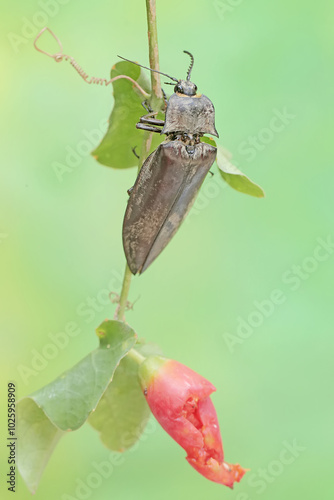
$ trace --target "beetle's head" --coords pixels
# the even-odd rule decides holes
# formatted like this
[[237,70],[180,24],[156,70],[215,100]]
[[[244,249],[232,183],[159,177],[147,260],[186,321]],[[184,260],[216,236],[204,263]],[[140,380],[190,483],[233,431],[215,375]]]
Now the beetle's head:
[[192,96],[196,95],[197,90],[197,86],[193,83],[187,80],[184,80],[180,79],[174,88],[174,92],[175,92],[186,95],[187,96]]
[[190,81],[190,77],[194,62],[194,58],[192,54],[188,51],[184,51],[184,53],[188,54],[191,58],[191,62],[189,68],[187,72],[186,80],[180,79],[177,83],[174,88],[174,92],[182,94],[188,96],[192,96],[196,95],[197,90],[197,86],[193,83]]
[[[121,56],[117,56],[124,60],[132,63],[156,73],[158,73],[168,77],[177,84],[174,87],[174,92],[188,96],[195,96],[197,91],[197,86],[190,81],[190,77],[191,73],[194,63],[194,58],[192,54],[187,51],[182,51],[191,57],[191,62],[187,72],[186,80],[178,79],[167,74],[147,67],[137,63],[129,60]],[[174,85],[174,83],[170,82],[164,82],[170,85]]]

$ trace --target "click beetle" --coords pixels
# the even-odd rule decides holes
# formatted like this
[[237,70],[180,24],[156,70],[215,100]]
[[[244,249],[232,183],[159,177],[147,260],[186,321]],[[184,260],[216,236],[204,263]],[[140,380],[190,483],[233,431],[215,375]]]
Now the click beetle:
[[[185,80],[175,78],[160,72],[175,82],[174,91],[168,101],[164,121],[154,118],[155,113],[150,113],[140,118],[137,128],[166,135],[165,140],[146,159],[131,190],[123,222],[123,245],[129,268],[133,274],[143,273],[167,245],[185,218],[195,200],[199,190],[216,157],[216,148],[200,140],[205,133],[219,137],[215,127],[215,112],[213,104],[209,98],[202,94],[197,93],[197,86],[189,80],[194,62],[193,55],[185,51],[190,56],[191,62]],[[142,65],[145,69],[153,70]]]

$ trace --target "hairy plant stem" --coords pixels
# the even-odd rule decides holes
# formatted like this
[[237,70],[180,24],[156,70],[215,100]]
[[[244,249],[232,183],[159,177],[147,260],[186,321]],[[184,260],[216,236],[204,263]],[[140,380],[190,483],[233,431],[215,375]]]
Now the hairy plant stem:
[[[153,70],[159,71],[159,61],[158,40],[156,18],[156,0],[146,0],[147,19],[148,29],[149,56],[150,66]],[[151,104],[152,108],[155,109],[158,101],[162,99],[162,93],[160,79],[160,75],[157,73],[151,72],[151,85],[152,89]]]
[[[156,13],[156,0],[146,0],[148,32],[149,54],[150,67],[155,70],[159,70],[159,58],[157,36]],[[131,282],[132,274],[127,264],[126,264],[119,303],[115,316],[119,321],[125,321],[125,314]],[[161,102],[162,96],[160,77],[158,73],[151,72],[151,85],[152,91],[150,100],[150,104],[153,109],[158,110]],[[151,146],[153,133],[151,132],[144,132],[141,152],[138,164],[138,173],[148,155]]]

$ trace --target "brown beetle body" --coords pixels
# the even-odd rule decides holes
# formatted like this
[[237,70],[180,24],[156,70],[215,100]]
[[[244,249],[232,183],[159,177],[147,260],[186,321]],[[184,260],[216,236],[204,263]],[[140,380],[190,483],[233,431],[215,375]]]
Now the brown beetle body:
[[215,112],[213,104],[209,98],[204,95],[187,96],[175,92],[169,99],[166,114],[165,124],[161,133],[166,134],[172,133],[176,131],[184,132],[194,134],[209,134],[219,137],[215,127]]
[[157,257],[170,241],[189,211],[207,174],[216,158],[216,148],[199,140],[205,134],[218,135],[215,126],[215,113],[213,103],[204,95],[197,94],[197,86],[189,80],[194,57],[189,53],[192,61],[185,80],[168,77],[177,82],[174,88],[174,93],[168,101],[165,121],[154,118],[154,113],[142,116],[136,128],[166,134],[166,140],[145,160],[130,194],[123,224],[123,244],[128,266],[133,274],[142,273]]
[[202,183],[216,157],[216,148],[206,143],[200,143],[194,146],[194,152],[189,155],[186,145],[180,139],[163,143],[148,157],[140,171],[130,197],[124,218],[123,231],[123,244],[129,267],[133,274],[142,273],[147,268],[166,246],[181,224],[193,204]]

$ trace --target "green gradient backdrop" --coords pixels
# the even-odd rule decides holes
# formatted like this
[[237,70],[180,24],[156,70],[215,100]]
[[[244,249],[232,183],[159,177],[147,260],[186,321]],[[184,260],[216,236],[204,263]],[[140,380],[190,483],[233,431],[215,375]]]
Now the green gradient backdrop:
[[[333,359],[333,254],[328,253],[320,263],[311,259],[319,238],[334,237],[333,220],[333,27],[334,4],[327,0],[299,2],[235,1],[157,1],[161,69],[182,77],[189,63],[182,52],[183,48],[195,53],[194,82],[215,103],[220,142],[233,153],[238,166],[266,189],[266,199],[257,200],[221,185],[218,175],[206,180],[201,197],[188,221],[154,265],[141,277],[134,279],[130,299],[140,298],[126,320],[145,338],[159,343],[165,354],[188,365],[212,381],[218,389],[213,398],[219,417],[227,460],[252,469],[233,491],[205,480],[187,465],[183,451],[154,423],[136,449],[124,455],[124,463],[116,465],[112,474],[86,495],[92,500],[125,499],[229,498],[234,500],[333,499]],[[112,288],[117,291],[124,264],[120,233],[127,188],[132,185],[136,170],[114,171],[96,163],[88,154],[81,155],[77,166],[59,182],[53,170],[53,162],[65,162],[66,148],[76,148],[109,114],[112,104],[111,89],[86,86],[65,61],[60,66],[33,50],[31,37],[21,41],[14,51],[7,34],[20,34],[27,19],[44,25],[39,1],[20,1],[2,7],[1,61],[3,65],[0,91],[3,145],[0,206],[1,306],[1,389],[14,378],[20,398],[47,383],[98,345],[93,330],[114,308],[103,304],[91,317],[78,315],[77,307],[112,282]],[[74,56],[90,75],[107,76],[119,53],[147,64],[145,1],[63,1],[62,5],[55,0],[53,13],[43,17],[63,42],[65,52]],[[107,460],[109,454],[91,427],[86,426],[62,439],[46,468],[35,499],[65,500],[64,493],[74,496],[78,480],[86,481],[95,470],[93,463]],[[38,373],[23,382],[17,365],[31,365],[33,348],[39,352],[51,341],[47,334],[61,332],[68,321],[76,321],[82,331]],[[275,288],[282,290],[285,300],[248,335],[230,350],[223,335],[237,335],[238,322],[256,310],[253,302],[268,299]],[[258,134],[266,140],[274,111],[286,109],[294,118],[250,159],[243,142]],[[1,498],[11,498],[4,485],[6,468],[4,393],[1,397]],[[299,283],[290,281],[292,266],[304,264],[310,270]],[[295,440],[300,448],[288,465],[283,449]],[[22,481],[18,479],[16,500],[31,498]],[[260,470],[265,468],[267,476],[259,482]]]

